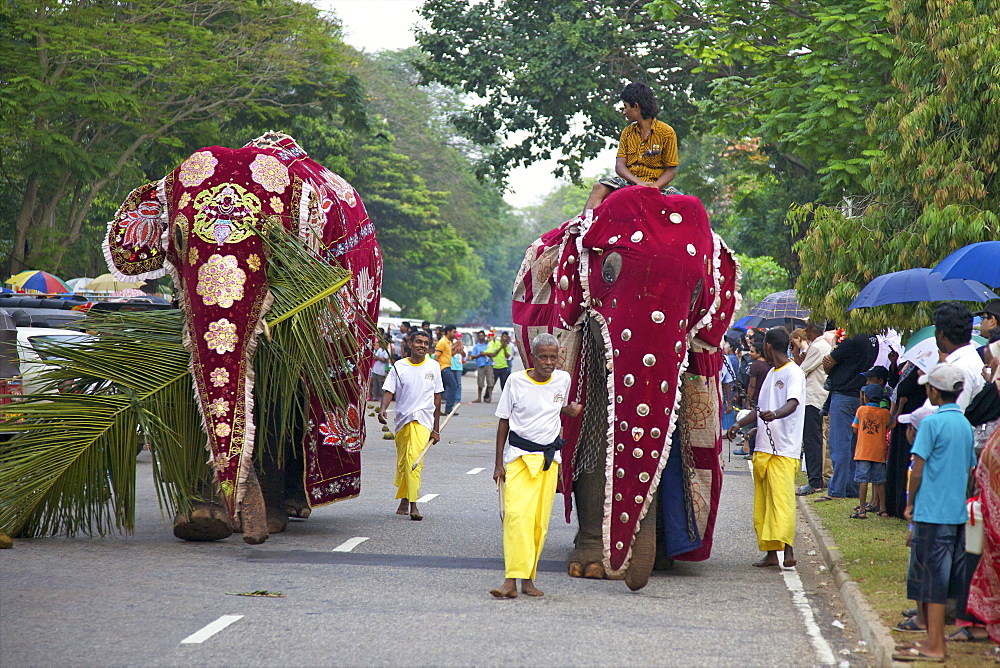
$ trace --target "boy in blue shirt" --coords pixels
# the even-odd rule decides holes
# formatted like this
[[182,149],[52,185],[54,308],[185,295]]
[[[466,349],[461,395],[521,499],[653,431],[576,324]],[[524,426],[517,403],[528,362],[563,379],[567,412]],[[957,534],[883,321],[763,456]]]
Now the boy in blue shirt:
[[906,595],[923,608],[927,625],[927,640],[899,647],[893,658],[901,660],[941,660],[945,655],[944,617],[946,598],[955,597],[963,579],[964,563],[964,525],[967,520],[966,495],[969,475],[976,462],[973,444],[973,429],[956,402],[964,386],[963,373],[951,364],[939,364],[918,381],[926,385],[929,403],[939,407],[937,412],[923,419],[912,447],[912,467],[908,489],[908,504],[903,515],[914,525]]

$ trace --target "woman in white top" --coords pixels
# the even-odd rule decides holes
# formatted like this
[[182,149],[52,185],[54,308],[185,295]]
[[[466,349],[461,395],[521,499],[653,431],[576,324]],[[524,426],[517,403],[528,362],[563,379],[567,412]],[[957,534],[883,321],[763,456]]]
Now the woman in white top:
[[534,587],[533,581],[546,536],[553,503],[561,458],[561,414],[576,418],[583,408],[579,403],[567,403],[571,380],[569,374],[556,368],[559,357],[558,340],[552,334],[540,334],[532,340],[531,351],[535,367],[510,376],[504,387],[495,415],[499,418],[496,441],[495,481],[504,483],[504,533],[505,581],[501,587],[490,592],[496,598],[514,598],[518,596],[516,578],[522,579],[521,592],[529,596],[542,596],[543,592]]

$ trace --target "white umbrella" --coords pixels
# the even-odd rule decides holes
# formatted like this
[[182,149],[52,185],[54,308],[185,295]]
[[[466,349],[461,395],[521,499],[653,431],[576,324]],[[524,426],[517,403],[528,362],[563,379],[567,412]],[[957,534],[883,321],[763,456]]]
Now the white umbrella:
[[74,293],[85,289],[86,286],[95,279],[88,277],[80,277],[67,280],[66,284]]
[[402,311],[402,307],[395,302],[385,297],[381,297],[380,302],[380,313],[385,312],[394,313],[398,313]]

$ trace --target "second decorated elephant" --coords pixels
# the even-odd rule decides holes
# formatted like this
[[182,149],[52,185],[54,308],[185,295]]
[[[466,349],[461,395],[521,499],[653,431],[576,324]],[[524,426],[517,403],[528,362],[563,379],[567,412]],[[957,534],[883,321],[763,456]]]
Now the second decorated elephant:
[[583,420],[565,420],[562,483],[568,522],[574,497],[580,526],[567,564],[570,576],[624,579],[633,591],[646,585],[656,558],[700,561],[710,556],[721,485],[720,372],[722,362],[719,347],[739,305],[739,268],[734,255],[710,227],[705,209],[697,198],[681,195],[665,196],[653,188],[629,187],[611,194],[590,218],[576,218],[545,234],[529,247],[514,286],[513,314],[519,345],[541,331],[554,332],[561,342],[561,367],[573,376],[570,400],[584,402]]

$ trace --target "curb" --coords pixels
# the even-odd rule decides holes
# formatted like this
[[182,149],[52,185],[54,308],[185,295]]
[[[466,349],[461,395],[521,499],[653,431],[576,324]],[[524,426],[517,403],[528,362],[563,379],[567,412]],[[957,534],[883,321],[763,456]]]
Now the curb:
[[828,569],[833,576],[835,583],[848,611],[858,626],[863,639],[867,644],[873,665],[888,668],[893,665],[892,655],[895,649],[895,641],[861,592],[857,584],[849,578],[839,549],[831,537],[823,527],[819,518],[810,506],[806,497],[797,497],[797,505],[805,517],[818,545]]

